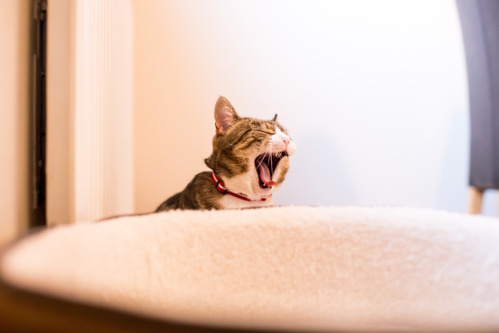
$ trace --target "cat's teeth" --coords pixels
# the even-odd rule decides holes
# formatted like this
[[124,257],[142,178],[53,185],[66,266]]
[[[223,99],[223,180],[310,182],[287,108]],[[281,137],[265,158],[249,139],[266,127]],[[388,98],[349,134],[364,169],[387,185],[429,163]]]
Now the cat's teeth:
[[276,153],[272,153],[272,156],[276,158],[282,158],[284,154],[284,152],[278,152]]

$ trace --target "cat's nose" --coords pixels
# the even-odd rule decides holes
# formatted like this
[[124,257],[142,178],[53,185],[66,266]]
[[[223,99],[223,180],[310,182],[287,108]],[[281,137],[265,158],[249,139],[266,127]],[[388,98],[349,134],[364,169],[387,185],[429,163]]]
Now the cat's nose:
[[288,137],[283,137],[282,140],[286,147],[287,147],[290,141],[290,138]]

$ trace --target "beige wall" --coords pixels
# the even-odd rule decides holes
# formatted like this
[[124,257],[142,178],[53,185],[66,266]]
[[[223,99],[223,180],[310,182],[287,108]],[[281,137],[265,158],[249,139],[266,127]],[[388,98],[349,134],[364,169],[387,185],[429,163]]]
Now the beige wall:
[[275,204],[334,205],[393,205],[445,209],[464,212],[466,208],[467,178],[468,117],[465,64],[459,23],[454,0],[418,1],[380,0],[376,1],[196,0],[134,0],[135,32],[135,165],[136,210],[150,211],[165,198],[182,189],[195,174],[206,169],[202,160],[210,154],[213,132],[213,105],[219,95],[227,96],[242,115],[271,119],[275,112],[297,145],[299,151],[290,159],[290,171],[282,187],[274,196]]
[[30,94],[31,90],[30,70],[31,66],[30,47],[30,27],[32,16],[32,8],[29,0],[0,0],[0,41],[2,48],[0,55],[0,112],[1,116],[0,127],[0,244],[12,239],[28,226],[30,206],[29,183],[30,176],[29,163],[30,146],[29,135],[29,116],[31,104]]
[[213,92],[202,88],[208,83],[203,79],[216,81],[216,77],[203,77],[204,73],[192,67],[192,57],[197,57],[193,48],[191,54],[185,54],[184,34],[179,33],[182,18],[176,10],[176,2],[148,1],[134,0],[135,36],[134,45],[135,83],[135,209],[139,212],[150,211],[166,197],[183,188],[194,174],[198,172],[204,167],[203,158],[209,156],[214,126],[212,112],[214,104],[221,91]]

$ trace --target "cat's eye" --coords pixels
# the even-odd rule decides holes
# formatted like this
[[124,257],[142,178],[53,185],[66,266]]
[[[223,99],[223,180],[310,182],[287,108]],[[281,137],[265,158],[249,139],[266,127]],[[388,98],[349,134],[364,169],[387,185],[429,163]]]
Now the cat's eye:
[[273,135],[275,134],[275,130],[274,132],[269,131],[261,130],[256,129],[255,131],[264,133],[268,135]]

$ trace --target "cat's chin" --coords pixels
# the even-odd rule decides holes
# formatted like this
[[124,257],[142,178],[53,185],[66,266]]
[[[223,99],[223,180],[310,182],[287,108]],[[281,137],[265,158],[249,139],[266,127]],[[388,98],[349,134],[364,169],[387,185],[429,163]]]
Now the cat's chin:
[[276,185],[271,187],[265,188],[258,188],[251,196],[253,200],[258,200],[262,198],[266,198],[270,197],[279,185]]

